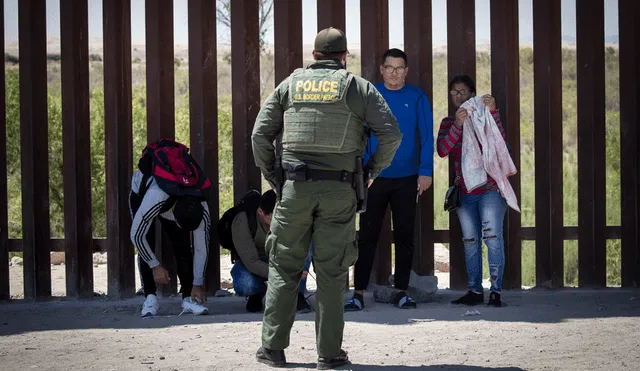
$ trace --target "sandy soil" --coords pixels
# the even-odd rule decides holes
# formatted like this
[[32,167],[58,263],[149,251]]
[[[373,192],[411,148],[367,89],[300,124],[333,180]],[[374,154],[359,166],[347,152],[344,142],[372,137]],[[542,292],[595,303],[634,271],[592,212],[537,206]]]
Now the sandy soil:
[[[51,265],[52,295],[55,297],[64,297],[66,294],[65,265]],[[24,299],[23,266],[10,266],[10,294],[13,299]],[[107,291],[107,264],[101,264],[93,266],[94,276],[94,292],[100,295],[106,295]],[[221,274],[221,283],[223,288],[230,288],[232,284],[231,276],[230,272],[232,265],[228,256],[221,256],[220,260]],[[449,272],[443,273],[437,272],[438,284],[438,289],[449,289]],[[315,273],[312,264],[311,269],[311,275],[307,281],[307,290],[312,291],[316,289]],[[141,287],[136,260],[136,268],[135,272],[136,282],[136,291]],[[489,288],[490,282],[485,279],[484,284],[485,288]],[[353,273],[353,269],[351,269],[351,278]]]
[[[23,267],[18,265],[10,266],[10,294],[12,299],[24,299],[24,294]],[[65,264],[60,265],[51,265],[52,296],[57,297],[64,297],[66,293]],[[107,295],[107,264],[98,264],[93,266],[94,278],[94,293],[101,295]],[[220,257],[221,281],[223,287],[231,287],[232,283],[230,271],[232,267],[230,259],[228,255],[224,255]],[[141,285],[137,265],[137,259],[135,259],[135,272],[136,290],[140,289]],[[307,286],[308,290],[315,290],[316,286],[316,281],[312,278],[307,279]],[[311,270],[312,276],[315,276],[312,266]]]
[[[508,304],[505,308],[475,307],[481,314],[473,316],[463,316],[469,308],[448,304],[460,293],[440,289],[434,302],[421,304],[414,310],[399,310],[387,304],[374,303],[370,294],[365,297],[367,308],[361,313],[347,313],[343,347],[349,352],[353,364],[342,369],[368,370],[638,370],[640,363],[640,290],[609,289],[605,290],[568,290],[552,291],[533,290],[504,292],[503,297]],[[245,314],[243,297],[209,298],[210,316],[176,316],[180,311],[179,299],[162,298],[159,316],[149,319],[139,319],[140,297],[118,302],[101,297],[88,301],[54,299],[48,302],[27,302],[20,300],[0,304],[0,369],[4,371],[51,370],[268,370],[254,361],[254,353],[260,345],[261,314]],[[291,345],[286,352],[290,368],[299,370],[315,368],[316,359],[313,313],[298,315],[291,336]],[[431,320],[427,322],[409,322],[410,319]],[[105,266],[94,268],[98,275]]]
[[[64,297],[66,293],[65,264],[60,265],[51,265],[52,296],[56,297]],[[20,299],[24,298],[24,294],[23,267],[19,265],[10,266],[10,294],[13,299]],[[103,260],[101,264],[94,265],[93,269],[94,275],[94,292],[100,295],[106,295],[107,291],[107,266]],[[221,282],[223,288],[228,288],[232,286],[232,281],[230,272],[232,265],[228,255],[222,255],[219,262],[221,270]],[[442,273],[435,271],[438,278],[438,289],[449,289],[449,272]],[[307,281],[307,289],[313,291],[316,287],[315,276],[312,264],[311,269],[311,276]],[[448,253],[446,249],[438,254],[439,261],[443,261],[442,266],[448,267]],[[136,258],[135,264],[136,290],[141,287]],[[484,280],[485,287],[488,288],[490,284],[488,280]],[[62,256],[60,261],[64,261],[64,256]],[[353,275],[353,267],[350,274]]]
[[[422,305],[416,310],[401,311],[388,305],[374,303],[369,296],[365,312],[347,314],[344,345],[354,363],[342,369],[363,370],[607,370],[637,370],[640,363],[640,302],[637,291],[610,290],[606,291],[514,292],[505,294],[510,306],[505,308],[477,308],[481,314],[476,316],[462,316],[468,308],[453,307],[447,302],[458,293],[440,292],[437,302]],[[177,299],[163,299],[161,315],[152,319],[140,319],[137,314],[140,298],[123,301],[94,300],[89,302],[57,301],[46,303],[14,303],[0,306],[0,363],[5,371],[34,369],[51,370],[264,370],[254,360],[254,354],[260,343],[260,314],[244,314],[242,298],[211,298],[208,305],[213,314],[201,317],[177,316],[179,305]],[[316,360],[313,313],[299,315],[293,329],[287,357],[293,369],[314,369]],[[433,322],[407,323],[410,318],[433,319]]]

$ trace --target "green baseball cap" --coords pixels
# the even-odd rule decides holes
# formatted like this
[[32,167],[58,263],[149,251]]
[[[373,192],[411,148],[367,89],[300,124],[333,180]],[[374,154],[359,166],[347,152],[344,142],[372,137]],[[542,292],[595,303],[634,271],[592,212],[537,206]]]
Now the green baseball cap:
[[336,28],[331,27],[322,30],[318,33],[315,39],[314,46],[315,51],[320,52],[330,53],[347,51],[347,41],[344,32]]

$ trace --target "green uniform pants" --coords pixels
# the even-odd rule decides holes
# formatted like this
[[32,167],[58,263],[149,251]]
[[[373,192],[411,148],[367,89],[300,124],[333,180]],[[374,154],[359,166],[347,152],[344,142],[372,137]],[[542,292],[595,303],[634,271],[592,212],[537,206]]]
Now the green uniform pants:
[[357,249],[355,243],[356,196],[351,184],[335,181],[286,181],[282,189],[282,196],[275,209],[271,226],[271,233],[266,242],[266,248],[269,255],[268,284],[262,331],[262,343],[265,348],[276,350],[282,350],[289,346],[291,329],[296,313],[296,302],[300,278],[311,241],[313,242],[313,261],[317,279],[316,308],[315,314],[317,351],[320,357],[334,357],[340,353],[344,327],[343,308],[343,295],[349,267],[357,258]]

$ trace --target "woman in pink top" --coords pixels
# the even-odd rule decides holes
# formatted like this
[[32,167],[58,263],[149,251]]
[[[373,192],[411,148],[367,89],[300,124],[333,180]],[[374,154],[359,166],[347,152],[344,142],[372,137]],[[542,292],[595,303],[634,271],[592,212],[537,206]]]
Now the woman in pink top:
[[[454,117],[445,117],[441,123],[437,140],[437,150],[440,157],[451,156],[455,162],[456,180],[460,187],[461,205],[456,210],[461,225],[468,278],[468,293],[451,303],[473,305],[484,303],[482,280],[482,242],[484,241],[488,249],[488,259],[491,284],[488,305],[499,307],[503,305],[500,296],[505,262],[504,255],[503,222],[507,206],[505,199],[501,195],[495,181],[487,175],[487,182],[483,185],[470,192],[466,189],[461,170],[461,157],[463,125],[468,115],[466,109],[459,107],[467,100],[476,95],[475,84],[469,76],[461,75],[453,78],[449,85],[450,97],[457,110]],[[502,123],[495,105],[495,99],[489,95],[484,95],[483,100],[484,104],[488,107],[504,139],[506,140]]]

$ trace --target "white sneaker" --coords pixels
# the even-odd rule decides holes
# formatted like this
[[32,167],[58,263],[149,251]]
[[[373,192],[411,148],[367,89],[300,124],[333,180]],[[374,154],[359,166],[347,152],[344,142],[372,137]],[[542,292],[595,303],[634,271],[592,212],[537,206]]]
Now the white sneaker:
[[196,302],[192,301],[190,297],[188,297],[183,299],[182,304],[182,312],[179,314],[181,315],[184,313],[192,313],[195,315],[199,315],[206,314],[208,313],[208,309],[203,305],[201,305]]
[[142,306],[141,315],[141,317],[154,316],[156,315],[158,310],[159,304],[157,297],[153,294],[149,294],[146,298]]

